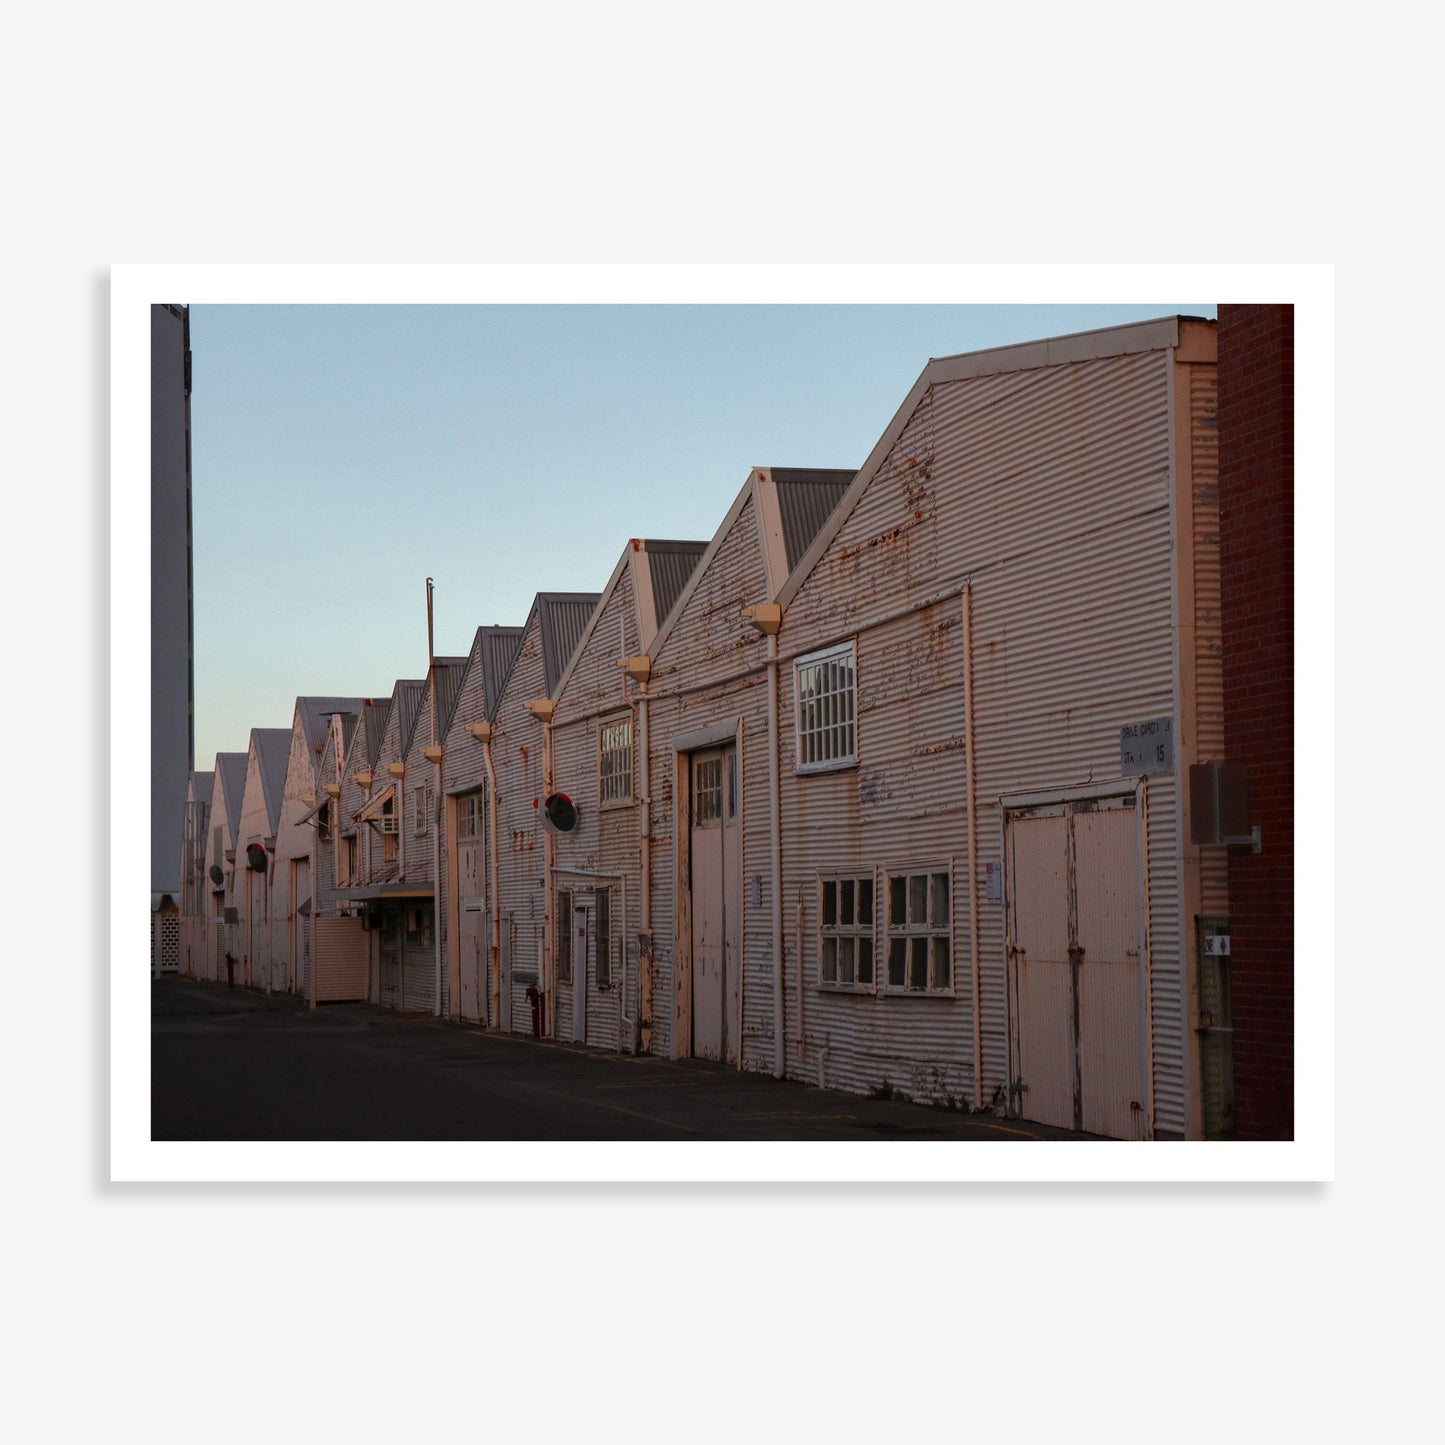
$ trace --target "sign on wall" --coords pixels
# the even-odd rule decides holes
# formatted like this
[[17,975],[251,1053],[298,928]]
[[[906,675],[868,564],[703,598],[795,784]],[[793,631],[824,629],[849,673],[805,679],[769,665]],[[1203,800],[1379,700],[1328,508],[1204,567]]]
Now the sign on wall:
[[1127,777],[1172,772],[1174,767],[1173,728],[1173,717],[1167,716],[1124,725],[1121,729],[1121,775]]

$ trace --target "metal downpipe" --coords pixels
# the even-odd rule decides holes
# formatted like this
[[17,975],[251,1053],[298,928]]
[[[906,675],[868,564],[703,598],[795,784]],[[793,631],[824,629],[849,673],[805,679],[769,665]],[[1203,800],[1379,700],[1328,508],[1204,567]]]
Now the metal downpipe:
[[774,1025],[775,1047],[774,1076],[782,1080],[786,1071],[783,949],[780,782],[779,763],[779,722],[778,639],[775,631],[767,635],[769,672],[768,705],[769,709],[770,827],[773,957]]

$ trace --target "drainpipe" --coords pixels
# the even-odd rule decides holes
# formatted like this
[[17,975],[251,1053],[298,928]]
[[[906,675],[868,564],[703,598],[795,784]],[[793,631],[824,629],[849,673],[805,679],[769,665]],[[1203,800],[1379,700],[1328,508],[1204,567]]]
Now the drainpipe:
[[651,657],[643,655],[619,659],[619,664],[639,687],[636,705],[632,704],[638,720],[637,742],[641,753],[639,815],[640,847],[640,909],[639,932],[648,939],[648,948],[639,947],[638,999],[637,1004],[641,1053],[650,1052],[652,1022],[651,917],[651,821],[648,686],[651,668]]
[[971,587],[971,581],[964,586],[962,595],[965,711],[965,743],[967,786],[967,838],[971,965],[973,1001],[973,1048],[975,1068],[974,1111],[982,1111],[982,1074],[980,996],[980,943],[977,898],[977,842],[974,743],[974,692],[972,668]]
[[779,667],[778,638],[781,622],[781,607],[777,604],[765,604],[743,609],[743,616],[767,637],[770,845],[775,1059],[773,1072],[776,1078],[784,1078],[785,1068],[781,834],[779,755]]
[[488,855],[487,900],[492,926],[491,958],[492,970],[491,1006],[489,1024],[492,1029],[500,1028],[501,983],[500,974],[500,909],[497,852],[497,787],[491,746],[492,723],[469,724],[467,730],[483,744],[488,796]]

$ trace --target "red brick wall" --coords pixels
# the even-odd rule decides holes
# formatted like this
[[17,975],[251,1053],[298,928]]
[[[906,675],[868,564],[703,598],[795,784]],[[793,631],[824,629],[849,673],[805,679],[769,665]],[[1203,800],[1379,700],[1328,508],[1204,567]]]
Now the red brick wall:
[[1293,680],[1293,306],[1221,304],[1217,311],[1225,759],[1248,766],[1251,822],[1262,829],[1262,853],[1231,848],[1229,878],[1237,1134],[1241,1139],[1290,1139],[1294,1133],[1293,1004],[1294,943]]

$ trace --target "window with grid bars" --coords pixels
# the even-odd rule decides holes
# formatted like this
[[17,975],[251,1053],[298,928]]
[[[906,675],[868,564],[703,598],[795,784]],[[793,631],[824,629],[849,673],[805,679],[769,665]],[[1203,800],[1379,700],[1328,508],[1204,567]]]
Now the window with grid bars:
[[874,898],[876,879],[870,873],[819,877],[819,896],[819,982],[824,988],[873,990],[874,984],[875,918]]
[[887,871],[886,916],[887,961],[885,987],[903,993],[953,993],[952,960],[951,867],[947,864]]
[[633,729],[631,713],[603,720],[599,728],[599,802],[605,804],[626,801],[632,797],[633,785]]
[[723,763],[720,757],[697,760],[694,764],[693,795],[693,823],[700,825],[714,824],[722,821],[723,796]]
[[482,838],[484,834],[484,792],[478,791],[461,797],[457,800],[457,835],[459,840]]
[[851,641],[795,660],[795,717],[797,748],[796,771],[802,774],[852,766],[856,761],[856,644]]

